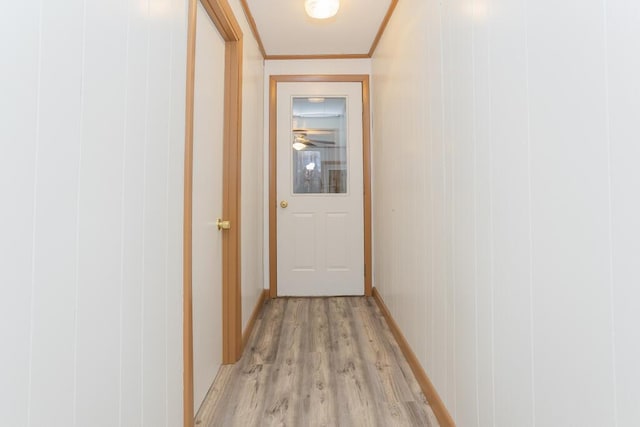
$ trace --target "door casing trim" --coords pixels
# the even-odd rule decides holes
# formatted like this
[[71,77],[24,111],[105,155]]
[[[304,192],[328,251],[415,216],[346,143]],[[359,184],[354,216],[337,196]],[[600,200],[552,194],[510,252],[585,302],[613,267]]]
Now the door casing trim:
[[363,74],[346,74],[344,75],[271,75],[269,83],[269,206],[268,210],[269,220],[269,298],[277,298],[277,164],[276,158],[277,138],[277,84],[283,82],[352,82],[361,83],[362,87],[363,165],[363,178],[364,196],[363,200],[364,248],[364,295],[372,296],[372,238],[371,183],[370,104],[370,94],[369,75]]
[[231,222],[232,228],[224,232],[222,240],[222,284],[223,346],[222,364],[236,363],[242,353],[241,308],[241,275],[240,218],[242,99],[242,59],[243,53],[242,32],[230,6],[226,0],[189,0],[187,38],[187,63],[186,86],[185,126],[184,200],[183,239],[183,427],[192,427],[194,422],[193,357],[192,235],[193,181],[193,144],[197,5],[200,1],[225,43],[225,77],[223,132],[223,217]]

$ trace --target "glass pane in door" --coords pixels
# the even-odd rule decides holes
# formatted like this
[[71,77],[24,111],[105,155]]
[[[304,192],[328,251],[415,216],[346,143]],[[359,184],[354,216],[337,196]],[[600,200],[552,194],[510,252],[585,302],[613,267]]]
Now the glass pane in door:
[[348,190],[347,132],[346,97],[292,97],[292,128],[291,135],[293,171],[292,176],[293,194],[346,194]]

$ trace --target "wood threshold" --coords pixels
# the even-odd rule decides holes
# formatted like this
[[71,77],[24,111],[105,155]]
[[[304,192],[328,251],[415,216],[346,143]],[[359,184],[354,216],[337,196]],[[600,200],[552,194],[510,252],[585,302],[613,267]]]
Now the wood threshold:
[[[242,351],[240,253],[240,202],[242,103],[242,31],[227,0],[200,0],[201,3],[225,42],[225,75],[223,147],[223,216],[232,223],[232,229],[225,232],[223,239],[222,281],[223,285],[222,305],[223,315],[223,363],[232,363],[238,360]],[[193,142],[197,5],[199,0],[189,0],[188,10],[185,127],[184,198],[183,239],[183,427],[192,427],[194,422],[193,359],[192,233],[193,185]]]
[[420,362],[410,346],[390,312],[378,290],[374,286],[373,291],[373,296],[385,318],[391,331],[396,339],[416,378],[441,427],[455,427],[455,423]]
[[255,306],[251,316],[248,321],[242,336],[243,348],[245,347],[250,337],[255,325],[256,321],[262,310],[265,300],[267,300],[269,296],[269,291],[264,288]]
[[271,75],[269,83],[269,204],[269,298],[277,298],[277,166],[276,156],[277,142],[277,83],[282,82],[355,82],[363,84],[361,90],[363,107],[362,111],[363,141],[363,177],[364,195],[363,199],[364,253],[365,268],[364,273],[364,286],[363,295],[372,296],[372,223],[371,182],[370,101],[370,92],[369,75],[349,74],[347,75]]

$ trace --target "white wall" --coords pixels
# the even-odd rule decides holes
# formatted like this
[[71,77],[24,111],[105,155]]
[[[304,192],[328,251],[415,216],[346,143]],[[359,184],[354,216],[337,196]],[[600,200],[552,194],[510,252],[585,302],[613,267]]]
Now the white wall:
[[268,83],[271,75],[293,75],[316,74],[324,75],[339,74],[370,74],[371,70],[371,59],[312,59],[308,60],[265,60],[265,69],[266,95],[268,95]]
[[178,0],[152,1],[148,4],[137,1],[119,2],[5,2],[0,13],[2,64],[0,108],[1,121],[0,190],[3,202],[0,225],[0,334],[3,348],[0,358],[0,424],[10,426],[57,426],[180,425],[182,416],[182,212],[186,23],[186,2]]
[[469,2],[408,0],[400,2],[373,60],[374,104],[374,197],[375,283],[459,426],[579,426],[640,425],[637,385],[640,380],[640,311],[635,308],[640,295],[637,262],[640,256],[640,203],[638,192],[640,151],[635,126],[640,116],[640,58],[634,54],[640,35],[640,5],[624,1],[584,1],[577,6],[571,2],[498,0]]
[[313,60],[266,60],[264,66],[264,117],[265,123],[263,131],[264,150],[263,163],[263,177],[262,188],[264,193],[263,216],[264,225],[263,231],[264,235],[263,239],[264,269],[263,277],[265,290],[269,288],[269,229],[268,225],[269,219],[268,205],[269,193],[269,159],[268,155],[269,149],[269,89],[271,75],[339,75],[346,74],[371,75],[371,59],[315,59]]
[[[0,424],[20,426],[128,425],[179,426],[182,418],[182,218],[187,3],[180,0],[151,0],[114,2],[29,2],[2,5],[0,20],[5,35],[0,42],[3,57],[0,105],[1,123],[0,190],[4,201],[0,225],[0,333],[4,350],[0,354]],[[245,220],[243,260],[243,316],[245,323],[262,291],[262,224],[251,211],[262,207],[262,61],[237,1],[231,3],[245,34],[245,122],[243,201]]]

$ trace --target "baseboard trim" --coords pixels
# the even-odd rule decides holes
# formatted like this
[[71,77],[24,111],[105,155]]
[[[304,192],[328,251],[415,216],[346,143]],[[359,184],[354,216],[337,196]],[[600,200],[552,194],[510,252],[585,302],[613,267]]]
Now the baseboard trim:
[[386,320],[391,331],[398,343],[411,368],[441,427],[455,427],[455,423],[443,402],[418,359],[395,321],[377,289],[374,286],[372,294]]
[[254,327],[257,319],[261,311],[265,301],[269,295],[269,289],[264,289],[260,296],[249,319],[242,336],[242,348],[244,349]]

